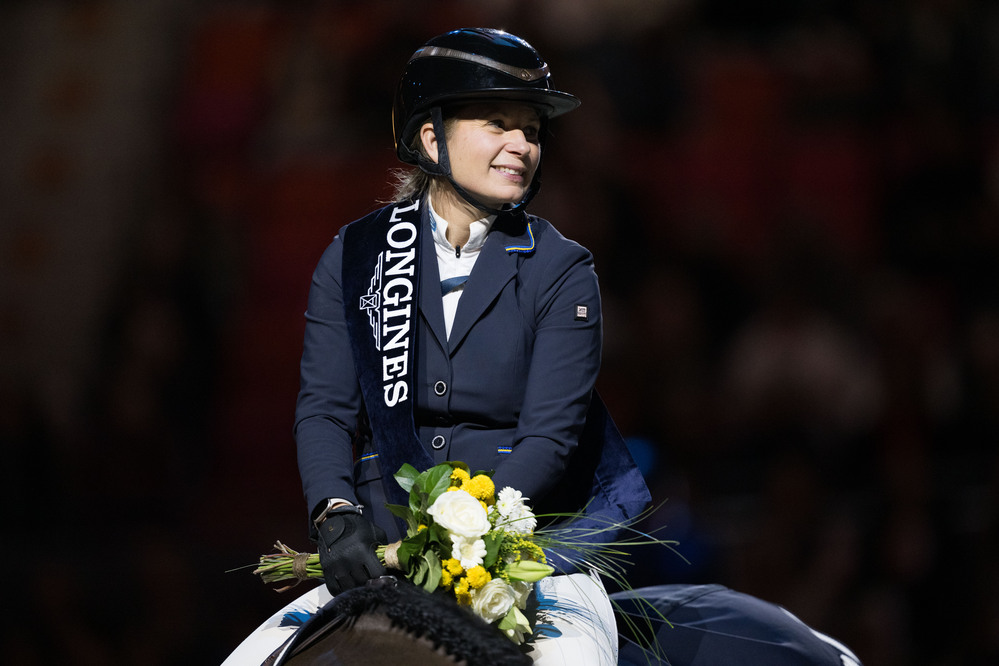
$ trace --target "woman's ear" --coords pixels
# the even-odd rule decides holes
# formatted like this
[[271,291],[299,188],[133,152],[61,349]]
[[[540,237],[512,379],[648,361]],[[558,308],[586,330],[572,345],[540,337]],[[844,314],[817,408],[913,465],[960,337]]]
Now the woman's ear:
[[432,121],[428,121],[421,126],[419,133],[419,137],[426,155],[436,164],[438,161],[438,147],[436,134]]

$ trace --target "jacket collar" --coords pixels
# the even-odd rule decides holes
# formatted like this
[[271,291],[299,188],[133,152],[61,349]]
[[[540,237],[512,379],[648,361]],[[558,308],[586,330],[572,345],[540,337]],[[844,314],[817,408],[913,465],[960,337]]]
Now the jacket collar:
[[445,332],[442,303],[439,297],[439,274],[428,210],[425,206],[423,213],[424,232],[423,236],[421,274],[421,308],[424,318],[441,348],[453,354],[459,347],[471,328],[517,272],[521,255],[533,253],[535,249],[535,240],[528,215],[520,212],[498,216],[481,250],[469,279],[465,284],[452,327],[450,340]]

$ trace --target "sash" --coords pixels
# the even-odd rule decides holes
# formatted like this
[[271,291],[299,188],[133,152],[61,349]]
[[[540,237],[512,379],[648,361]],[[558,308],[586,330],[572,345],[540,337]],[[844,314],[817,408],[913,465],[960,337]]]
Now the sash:
[[[346,321],[357,373],[382,476],[382,487],[389,502],[408,505],[408,495],[394,481],[393,475],[406,462],[423,471],[435,463],[417,435],[414,416],[414,356],[416,339],[422,217],[419,200],[390,205],[350,224],[342,232],[343,249],[342,284]],[[578,446],[567,471],[537,511],[575,512],[586,506],[585,517],[575,525],[605,528],[634,518],[646,508],[651,498],[643,477],[634,462],[624,440],[599,396],[594,392]],[[606,531],[597,538],[606,539],[612,534]]]
[[420,441],[415,429],[414,412],[415,391],[413,379],[417,321],[421,221],[420,200],[388,206],[348,225],[343,231],[342,287],[346,321],[356,370],[382,473],[382,484],[389,502],[408,506],[408,496],[392,477],[405,462],[421,470],[433,467],[433,460]]

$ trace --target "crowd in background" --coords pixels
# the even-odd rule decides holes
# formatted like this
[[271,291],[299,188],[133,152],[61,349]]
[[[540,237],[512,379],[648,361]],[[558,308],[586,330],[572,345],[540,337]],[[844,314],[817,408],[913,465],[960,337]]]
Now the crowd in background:
[[[315,262],[338,228],[384,200],[395,163],[389,116],[394,82],[411,52],[433,34],[474,24],[506,28],[530,40],[550,62],[556,84],[584,100],[580,110],[557,121],[544,164],[544,188],[530,208],[593,251],[604,300],[605,346],[599,389],[663,506],[650,520],[680,551],[638,551],[632,583],[718,582],[778,603],[848,645],[870,666],[990,664],[999,660],[999,223],[999,9],[975,0],[738,2],[733,0],[664,0],[213,2],[156,1],[158,23],[136,28],[126,2],[15,3],[1,11],[22,36],[2,51],[1,71],[22,70],[60,39],[82,51],[123,30],[135,46],[155,44],[156,86],[142,108],[148,127],[132,167],[107,176],[124,209],[106,254],[89,265],[107,277],[92,324],[96,332],[57,415],[32,378],[51,371],[52,348],[13,369],[0,385],[5,584],[15,601],[3,630],[4,653],[20,664],[217,663],[291,594],[268,591],[243,568],[278,540],[309,548],[291,433],[306,292]],[[54,259],[52,248],[74,223],[97,235],[107,220],[70,207],[53,212],[39,205],[103,165],[99,149],[93,162],[3,159],[9,226],[1,239],[7,279],[55,272],[64,297],[83,276]],[[30,313],[50,306],[11,281],[3,293],[0,342],[5,355],[31,349]],[[59,78],[47,103],[62,130],[83,135],[91,128],[95,93]],[[124,66],[110,58],[88,60],[73,72]],[[56,314],[43,321],[70,339],[75,333]],[[27,38],[36,24],[48,26],[49,42]],[[22,130],[56,120],[21,116]],[[110,118],[127,118],[130,109],[106,104]]]

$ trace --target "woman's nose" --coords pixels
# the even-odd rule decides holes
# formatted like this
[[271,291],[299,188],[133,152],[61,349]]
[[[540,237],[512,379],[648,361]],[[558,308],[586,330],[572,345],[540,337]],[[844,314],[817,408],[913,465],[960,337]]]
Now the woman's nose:
[[511,151],[518,154],[524,154],[530,151],[531,143],[527,140],[526,135],[523,130],[519,129],[508,130],[508,146]]

